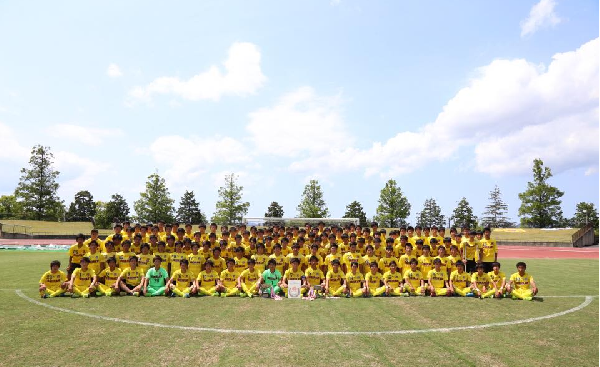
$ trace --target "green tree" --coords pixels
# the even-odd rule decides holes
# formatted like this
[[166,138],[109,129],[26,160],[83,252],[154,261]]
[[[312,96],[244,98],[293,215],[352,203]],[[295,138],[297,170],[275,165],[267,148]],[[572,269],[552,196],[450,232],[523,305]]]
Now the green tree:
[[140,194],[140,198],[134,202],[134,209],[137,215],[137,219],[141,221],[151,221],[155,223],[161,220],[168,222],[174,221],[174,200],[170,198],[169,190],[166,186],[165,181],[157,172],[149,176],[146,185],[146,191],[141,193]]
[[101,228],[110,228],[113,222],[121,222],[130,219],[129,217],[130,209],[128,205],[126,200],[121,195],[117,193],[112,195],[110,201],[106,203],[105,215],[108,222],[107,226]]
[[92,194],[89,191],[85,190],[84,191],[80,191],[75,194],[74,201],[70,205],[68,210],[66,214],[66,221],[92,221],[96,213],[96,204],[93,200]]
[[310,180],[308,184],[305,187],[299,204],[297,207],[298,217],[303,218],[325,218],[329,217],[329,211],[323,197],[323,193],[317,180]]
[[533,182],[527,182],[527,188],[524,192],[519,193],[519,197],[522,202],[518,212],[521,219],[521,224],[526,227],[541,228],[556,227],[562,217],[561,201],[560,199],[565,193],[552,186],[546,182],[553,176],[549,167],[544,167],[542,159],[535,159],[533,166]]
[[16,195],[2,195],[0,198],[0,219],[21,219],[23,214],[22,211],[22,205],[17,200]]
[[58,196],[57,192],[59,185],[56,181],[60,173],[53,169],[52,166],[54,157],[49,148],[39,145],[35,145],[32,150],[28,168],[22,168],[20,180],[15,191],[15,195],[23,209],[23,213],[27,218],[39,220],[60,220],[64,214],[64,205]]
[[576,205],[576,211],[574,216],[571,221],[573,226],[579,228],[583,227],[589,223],[592,223],[597,230],[599,225],[599,220],[598,211],[595,207],[594,203],[588,202],[581,202]]
[[107,203],[102,201],[96,201],[95,203],[96,209],[96,213],[93,220],[94,227],[98,229],[106,229],[111,228],[112,218],[107,215]]
[[486,211],[483,213],[482,224],[494,228],[503,228],[514,227],[515,225],[506,215],[508,209],[508,205],[503,201],[501,197],[501,193],[499,187],[496,185],[489,195],[489,203],[486,207]]
[[358,218],[359,220],[359,225],[362,226],[366,226],[368,225],[366,215],[362,206],[358,201],[352,201],[351,203],[346,206],[346,210],[344,215],[343,218]]
[[389,179],[386,183],[383,189],[381,190],[378,205],[374,219],[378,222],[381,227],[398,227],[406,224],[406,219],[410,214],[411,206],[394,179]]
[[218,191],[219,198],[221,199],[216,202],[216,210],[212,217],[211,221],[221,224],[236,224],[241,223],[243,216],[247,214],[250,205],[249,202],[243,202],[242,199],[243,186],[237,185],[237,176],[232,173],[225,176],[225,181],[224,186],[220,187]]
[[266,213],[263,215],[266,217],[281,218],[284,216],[284,212],[283,208],[279,203],[274,201],[269,206]]
[[444,226],[445,220],[444,215],[441,214],[441,208],[437,204],[434,198],[430,198],[425,200],[424,206],[422,211],[417,214],[417,225],[426,226]]
[[206,217],[202,212],[199,204],[196,200],[194,192],[186,190],[182,197],[180,201],[179,207],[177,211],[177,219],[182,222],[193,223],[197,224],[202,223],[206,223]]
[[473,213],[473,209],[470,205],[464,196],[458,203],[457,207],[454,209],[453,214],[454,224],[461,226],[468,226],[469,228],[473,228],[477,226],[477,217]]

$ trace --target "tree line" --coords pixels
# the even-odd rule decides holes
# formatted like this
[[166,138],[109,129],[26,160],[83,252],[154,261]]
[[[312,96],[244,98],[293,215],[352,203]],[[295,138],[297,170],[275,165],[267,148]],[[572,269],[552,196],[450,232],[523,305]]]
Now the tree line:
[[[180,200],[177,209],[164,180],[158,173],[151,174],[146,181],[145,190],[133,204],[135,215],[131,215],[130,208],[126,200],[118,193],[113,194],[108,202],[94,200],[93,196],[87,189],[77,192],[68,208],[58,195],[60,173],[53,168],[53,155],[49,147],[37,145],[32,149],[28,167],[21,168],[21,177],[13,195],[0,196],[0,219],[26,219],[60,221],[92,221],[96,228],[110,228],[111,224],[118,221],[131,220],[142,222],[175,221],[195,223],[205,223],[209,220],[202,211],[193,191],[186,190]],[[519,194],[521,205],[518,211],[521,226],[537,228],[562,227],[580,227],[592,222],[598,229],[598,212],[593,203],[581,202],[577,204],[575,216],[564,219],[560,199],[565,193],[547,182],[552,176],[550,168],[545,166],[540,158],[533,161],[533,180],[527,184],[525,191]],[[508,205],[503,201],[500,187],[496,186],[489,192],[489,201],[481,218],[476,216],[465,196],[461,198],[449,218],[444,216],[434,198],[425,199],[422,210],[416,214],[416,225],[427,226],[463,225],[471,227],[486,226],[497,228],[517,226],[507,217]],[[378,222],[381,227],[397,227],[408,224],[406,219],[410,216],[412,206],[395,180],[390,178],[381,190],[375,215],[371,219]],[[232,173],[225,176],[225,184],[218,189],[219,198],[210,221],[222,224],[237,224],[247,213],[251,203],[243,201],[243,186],[238,185],[236,175]],[[326,218],[331,216],[318,180],[310,180],[303,190],[296,217],[307,218]],[[353,200],[346,208],[343,218],[358,218],[362,226],[367,225],[369,221],[361,203]],[[281,218],[285,214],[282,206],[274,200],[263,216]]]

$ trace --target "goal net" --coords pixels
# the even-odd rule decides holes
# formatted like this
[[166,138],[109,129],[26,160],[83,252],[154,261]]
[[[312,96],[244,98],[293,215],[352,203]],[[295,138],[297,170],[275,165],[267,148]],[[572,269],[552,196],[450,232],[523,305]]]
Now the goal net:
[[265,217],[244,217],[242,222],[248,226],[267,227],[277,225],[288,227],[294,226],[303,227],[308,223],[312,227],[316,227],[319,223],[323,222],[326,227],[337,226],[342,226],[352,224],[358,225],[359,221],[359,218],[287,218]]

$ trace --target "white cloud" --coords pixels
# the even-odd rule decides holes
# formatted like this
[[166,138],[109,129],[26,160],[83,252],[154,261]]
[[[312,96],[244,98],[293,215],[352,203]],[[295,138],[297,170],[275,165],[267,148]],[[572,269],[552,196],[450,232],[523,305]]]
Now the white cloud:
[[341,2],[341,0],[331,0],[330,3],[331,6],[336,6],[340,4]]
[[106,129],[89,127],[71,124],[56,124],[46,129],[46,132],[52,137],[69,139],[76,143],[84,144],[85,145],[98,146],[106,140],[117,137],[122,137],[124,134],[122,130],[118,128],[110,128]]
[[228,57],[223,63],[225,73],[217,66],[213,65],[208,70],[194,76],[187,80],[181,80],[177,77],[159,77],[144,87],[140,86],[133,88],[129,93],[129,98],[133,101],[150,101],[154,94],[171,94],[190,101],[207,100],[218,101],[221,97],[226,95],[245,96],[253,94],[265,83],[267,78],[262,73],[260,64],[261,56],[258,46],[247,42],[236,42],[229,48]]
[[67,206],[72,201],[75,193],[81,190],[85,190],[94,185],[99,180],[107,180],[103,174],[109,170],[112,165],[99,161],[93,160],[71,152],[65,151],[59,151],[54,153],[54,166],[60,173],[60,186],[59,191],[60,197],[64,199]]
[[106,71],[106,75],[112,78],[117,78],[123,76],[123,74],[120,68],[117,64],[113,63],[111,63],[108,67]]
[[0,147],[2,147],[0,150],[0,160],[15,161],[26,161],[30,154],[30,149],[22,146],[19,142],[16,135],[11,127],[4,123],[0,122]]
[[535,32],[544,27],[554,26],[560,23],[561,19],[557,15],[554,10],[556,3],[554,0],[540,0],[540,2],[534,5],[531,9],[528,18],[521,22],[521,37],[524,37]]
[[352,144],[353,140],[346,130],[340,110],[341,99],[339,96],[327,97],[318,96],[312,88],[305,86],[281,97],[275,106],[262,108],[249,114],[249,122],[245,129],[250,133],[250,139],[256,146],[256,152],[287,157],[295,157],[307,152],[312,155],[331,151]]
[[599,42],[596,38],[574,51],[556,54],[548,67],[533,64],[523,60],[496,60],[484,67],[478,69],[475,77],[446,104],[434,122],[415,132],[401,132],[384,143],[376,142],[368,149],[361,150],[348,145],[344,148],[332,150],[325,154],[312,156],[290,164],[290,170],[329,173],[345,171],[362,170],[366,176],[376,174],[387,177],[413,171],[433,161],[442,161],[453,157],[461,146],[474,146],[476,170],[494,175],[517,174],[530,171],[533,158],[540,158],[557,173],[570,168],[598,166],[598,50]]
[[184,137],[176,135],[158,137],[150,146],[150,153],[157,163],[167,166],[164,176],[169,183],[176,186],[188,183],[203,177],[213,165],[243,163],[249,162],[251,158],[248,154],[248,149],[240,142],[232,138],[218,136],[202,138],[194,136],[190,137]]

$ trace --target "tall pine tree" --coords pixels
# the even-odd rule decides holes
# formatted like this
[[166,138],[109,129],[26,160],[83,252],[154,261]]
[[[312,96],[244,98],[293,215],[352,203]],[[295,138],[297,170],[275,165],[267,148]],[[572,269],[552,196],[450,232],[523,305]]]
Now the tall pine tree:
[[359,220],[359,225],[362,226],[366,226],[368,225],[366,215],[362,206],[360,202],[356,201],[352,201],[351,203],[346,206],[346,210],[344,215],[343,218],[358,218]]
[[301,218],[325,218],[329,217],[329,211],[323,197],[323,193],[317,180],[310,180],[308,184],[305,187],[299,205],[297,206],[298,216]]
[[93,219],[96,214],[96,203],[94,202],[92,194],[88,190],[84,190],[76,193],[73,201],[70,205],[68,210],[66,214],[66,221],[93,221]]
[[473,228],[477,226],[477,217],[473,213],[473,209],[470,205],[464,196],[458,203],[457,207],[453,210],[453,216],[455,225],[460,226],[466,226],[470,228]]
[[406,224],[406,219],[410,214],[411,206],[394,179],[389,179],[380,193],[379,203],[374,219],[378,222],[380,227],[398,227]]
[[444,215],[441,214],[441,208],[437,204],[434,198],[430,198],[425,200],[424,206],[422,211],[417,214],[417,223],[418,225],[430,227],[431,226],[444,226],[445,220]]
[[179,207],[177,211],[177,220],[182,222],[199,224],[202,223],[206,223],[206,217],[202,212],[200,208],[199,204],[196,200],[194,192],[186,190],[182,197],[180,201]]
[[58,196],[57,192],[59,185],[56,181],[60,173],[52,168],[53,158],[50,148],[39,145],[35,145],[32,150],[28,168],[22,168],[20,180],[15,191],[15,195],[21,206],[24,214],[26,218],[40,220],[60,220],[64,214],[64,205]]
[[146,184],[146,188],[145,192],[140,193],[140,198],[134,202],[134,207],[138,221],[151,221],[155,223],[161,220],[168,222],[174,221],[174,207],[173,209],[174,200],[170,198],[169,190],[166,186],[165,181],[157,172],[148,177]]
[[238,224],[242,222],[243,216],[247,214],[250,203],[242,201],[242,196],[243,186],[237,185],[237,177],[232,173],[225,176],[225,185],[219,188],[218,193],[220,198],[216,205],[216,209],[211,220],[217,223],[226,225],[231,224]]
[[111,196],[111,200],[106,203],[105,216],[109,223],[108,227],[101,227],[104,228],[110,228],[110,224],[114,222],[121,222],[129,219],[130,209],[127,202],[122,195],[116,193]]
[[565,193],[552,186],[547,182],[552,176],[550,168],[544,167],[542,159],[535,159],[533,167],[533,182],[527,182],[527,189],[518,195],[522,203],[519,209],[519,215],[521,218],[521,224],[526,227],[540,228],[555,227],[559,225],[562,217],[561,201],[560,199]]
[[269,206],[266,211],[264,216],[267,217],[278,218],[282,218],[284,215],[284,211],[282,206],[277,202],[273,201]]
[[484,226],[495,228],[504,228],[513,227],[514,225],[506,215],[508,209],[508,205],[503,201],[501,197],[501,193],[499,188],[496,184],[495,189],[490,192],[489,203],[486,207],[486,211],[483,213],[482,222]]

